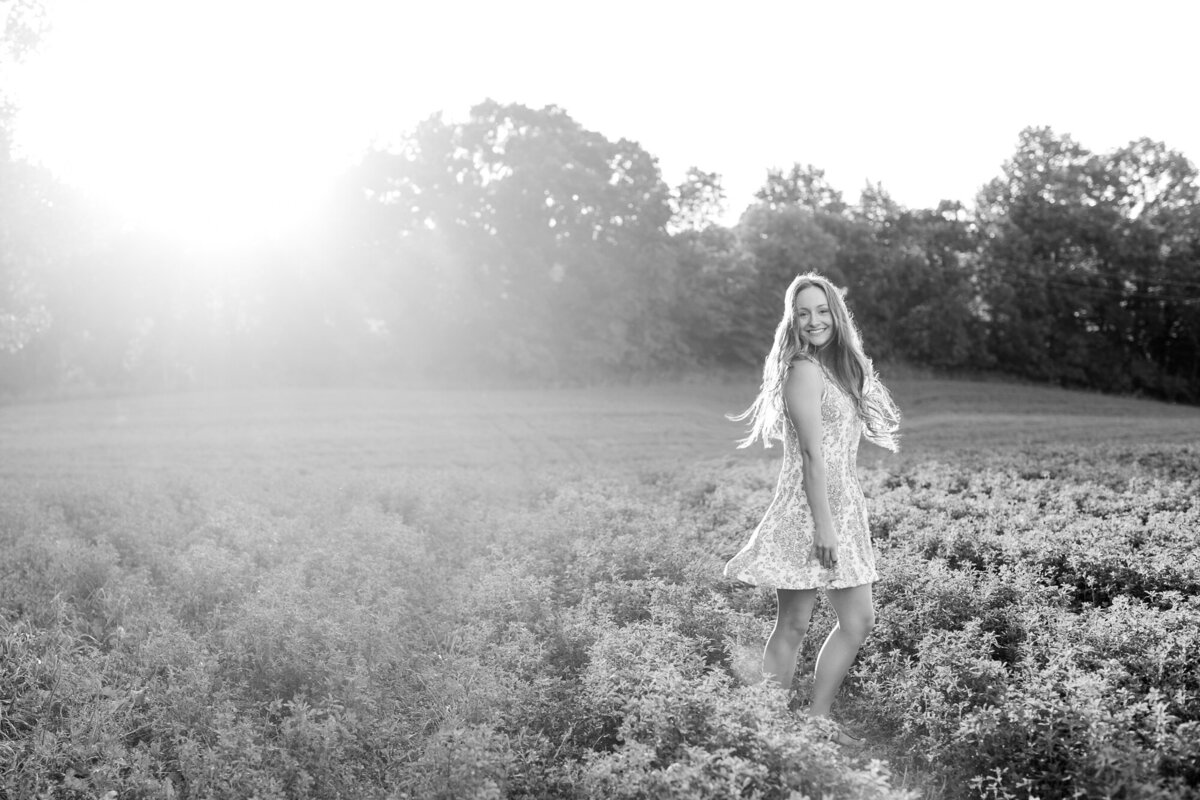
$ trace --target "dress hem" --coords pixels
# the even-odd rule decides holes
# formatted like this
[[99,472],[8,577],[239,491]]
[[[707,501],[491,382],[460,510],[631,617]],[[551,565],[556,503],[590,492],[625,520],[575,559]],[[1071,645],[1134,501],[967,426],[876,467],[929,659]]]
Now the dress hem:
[[731,580],[749,586],[759,588],[767,588],[797,591],[812,589],[847,589],[865,585],[871,585],[879,581],[880,577],[876,574],[875,578],[857,583],[842,585],[836,585],[838,581],[829,581],[808,586],[787,586],[765,582],[756,582],[740,576],[725,576]]

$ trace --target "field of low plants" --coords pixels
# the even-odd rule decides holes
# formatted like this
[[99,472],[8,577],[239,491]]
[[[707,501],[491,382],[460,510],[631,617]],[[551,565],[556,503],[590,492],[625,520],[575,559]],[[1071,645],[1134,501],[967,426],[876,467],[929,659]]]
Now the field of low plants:
[[744,388],[703,385],[533,393],[308,392],[93,400],[0,408],[0,798],[681,798],[1196,798],[1200,787],[1200,410],[1129,401],[1002,385],[914,382],[896,387],[911,431],[901,457],[865,451],[860,466],[883,578],[875,587],[879,620],[833,712],[869,742],[862,751],[838,750],[801,716],[816,648],[833,622],[827,602],[819,604],[789,709],[782,693],[760,682],[759,658],[775,612],[772,593],[723,581],[720,570],[755,525],[773,492],[778,456],[733,452],[737,430],[719,416],[743,403]]

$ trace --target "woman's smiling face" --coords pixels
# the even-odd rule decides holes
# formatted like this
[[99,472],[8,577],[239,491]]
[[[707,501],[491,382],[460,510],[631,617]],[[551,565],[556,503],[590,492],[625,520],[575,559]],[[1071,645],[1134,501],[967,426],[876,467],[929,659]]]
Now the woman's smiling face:
[[795,323],[802,339],[815,349],[820,348],[831,340],[834,332],[834,321],[824,290],[817,286],[809,286],[797,294],[795,308]]

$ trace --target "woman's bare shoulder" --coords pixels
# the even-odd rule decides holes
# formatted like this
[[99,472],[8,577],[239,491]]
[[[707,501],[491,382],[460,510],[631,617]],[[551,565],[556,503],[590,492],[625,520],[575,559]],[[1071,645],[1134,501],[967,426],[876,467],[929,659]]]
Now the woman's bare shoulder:
[[798,355],[789,362],[789,377],[793,374],[800,375],[806,377],[815,376],[820,377],[822,369],[818,361],[810,355]]
[[798,356],[790,362],[789,369],[785,385],[785,392],[803,394],[815,392],[819,392],[823,386],[823,377],[820,365],[810,357],[804,356]]

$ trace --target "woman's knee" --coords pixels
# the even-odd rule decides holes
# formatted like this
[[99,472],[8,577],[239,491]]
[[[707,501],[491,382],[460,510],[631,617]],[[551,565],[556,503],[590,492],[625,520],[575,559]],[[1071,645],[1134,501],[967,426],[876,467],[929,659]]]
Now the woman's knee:
[[776,633],[797,644],[804,638],[808,631],[815,595],[814,590],[778,590],[778,607],[776,623]]
[[861,610],[857,610],[853,613],[839,615],[838,624],[841,629],[861,642],[869,636],[875,624],[875,616],[873,607]]
[[776,623],[777,630],[790,640],[801,641],[807,634],[809,627],[809,615],[800,613],[786,613],[779,616]]

